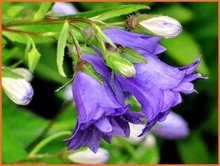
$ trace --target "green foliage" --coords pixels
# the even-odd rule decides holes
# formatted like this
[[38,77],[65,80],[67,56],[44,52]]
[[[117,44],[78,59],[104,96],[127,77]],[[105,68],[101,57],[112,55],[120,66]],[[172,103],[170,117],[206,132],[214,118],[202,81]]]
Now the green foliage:
[[[164,58],[170,65],[186,65],[191,63],[197,58],[202,56],[202,60],[197,71],[204,75],[208,75],[209,79],[205,81],[196,82],[194,87],[198,90],[199,95],[195,94],[189,99],[187,95],[182,98],[186,103],[174,109],[183,114],[189,124],[191,132],[188,138],[176,142],[177,151],[172,146],[165,150],[167,142],[163,141],[159,144],[152,147],[147,147],[143,142],[137,145],[133,145],[123,138],[113,138],[112,143],[108,144],[104,141],[100,144],[110,152],[110,158],[108,163],[153,164],[166,161],[166,156],[172,156],[181,163],[217,163],[217,140],[218,132],[217,128],[218,122],[217,112],[218,108],[217,101],[218,96],[217,91],[217,72],[218,68],[217,53],[217,41],[218,32],[217,28],[218,18],[217,19],[218,8],[217,3],[151,3],[151,9],[150,14],[161,14],[176,18],[183,25],[183,31],[181,35],[174,39],[162,39],[161,45],[165,46],[168,50],[160,58]],[[19,67],[26,66],[25,61],[25,45],[29,44],[28,35],[33,40],[32,45],[32,49],[28,49],[29,54],[39,56],[39,51],[41,54],[41,58],[37,66],[29,64],[31,71],[35,67],[33,86],[35,92],[39,91],[38,87],[43,86],[39,80],[43,80],[47,84],[59,87],[70,80],[60,75],[73,75],[75,67],[72,63],[73,55],[69,54],[71,57],[65,55],[65,50],[68,38],[69,23],[65,22],[67,19],[71,20],[71,30],[79,44],[81,53],[94,54],[94,50],[87,46],[95,45],[100,48],[105,55],[106,51],[104,40],[114,46],[113,42],[103,33],[103,29],[112,27],[113,23],[123,22],[129,14],[136,12],[143,14],[148,14],[148,3],[126,3],[120,2],[112,3],[97,3],[93,4],[84,2],[78,3],[74,3],[79,10],[86,11],[73,15],[59,17],[50,13],[50,10],[54,3],[2,2],[3,29],[2,36],[2,66],[9,67],[17,63]],[[45,119],[35,114],[30,108],[18,106],[14,104],[3,94],[2,109],[3,118],[2,135],[2,153],[3,163],[14,163],[20,160],[26,159],[32,148],[43,139],[63,131],[72,131],[76,124],[77,111],[72,101],[70,105],[67,104],[63,89],[56,93],[52,94],[56,100],[54,102],[58,99],[64,102],[57,119],[53,122],[48,130],[38,142],[34,142],[49,124],[51,120]],[[41,148],[37,153],[45,156],[37,160],[28,161],[28,163],[58,163],[62,164],[67,163],[71,163],[62,154],[67,151],[64,140],[67,136],[61,138],[53,140]],[[124,49],[119,55],[133,63],[143,63],[145,59],[132,50]],[[98,80],[103,83],[101,76],[88,64],[86,72]],[[131,104],[132,111],[140,111],[140,105],[134,100],[125,103]],[[96,40],[89,41],[85,29],[91,27],[92,35]],[[89,18],[92,22],[73,22],[74,18]],[[59,19],[60,21],[49,23],[44,18],[48,16],[48,18]],[[114,24],[115,27],[124,28],[124,25]],[[44,154],[55,155],[50,157]]]
[[52,8],[55,3],[53,2],[43,2],[40,7],[40,8],[37,12],[34,17],[34,21],[43,19],[48,11],[52,9]]
[[121,6],[107,7],[106,5],[105,9],[99,9],[91,11],[81,12],[77,14],[73,15],[63,16],[63,18],[92,18],[92,17],[96,19],[97,20],[106,20],[110,18],[117,17],[123,15],[129,14],[133,12],[135,12],[142,9],[149,9],[149,7],[145,5],[119,5]]
[[[12,103],[4,94],[3,97],[3,106],[2,104],[3,111],[2,109],[3,123],[8,125],[7,126],[8,130],[9,129],[11,133],[13,138],[18,140],[17,141],[23,146],[21,147],[25,148],[36,139],[39,134],[41,133],[48,123],[48,121],[32,113],[26,109],[21,108]],[[5,139],[5,140],[3,144],[3,149],[4,147],[4,143],[5,143],[10,140]],[[13,144],[13,142],[10,143]]]
[[66,77],[66,74],[64,73],[63,66],[63,62],[65,53],[65,49],[68,35],[69,31],[69,23],[67,22],[65,22],[63,26],[62,30],[60,34],[57,46],[57,64],[58,70],[61,76],[62,75],[64,77]]
[[7,163],[13,163],[18,160],[24,159],[27,155],[27,153],[24,149],[21,144],[13,135],[11,131],[7,126],[7,124],[3,124],[2,127],[2,158],[2,162],[6,164]]
[[189,164],[203,164],[212,162],[210,161],[211,157],[203,139],[202,139],[200,134],[198,133],[193,133],[195,134],[191,134],[187,140],[188,141],[179,141],[178,144],[179,153],[181,154],[182,159],[184,163]]
[[106,20],[114,17],[118,17],[122,15],[131,14],[129,13],[135,12],[142,9],[149,9],[149,7],[145,5],[124,5],[126,6],[121,6],[118,8],[113,9],[111,10],[107,10],[103,13],[99,15],[94,17],[93,19],[100,20]]
[[[164,45],[166,47],[168,55],[169,56],[173,59],[178,62],[182,65],[190,64],[198,58],[202,56],[201,50],[199,45],[198,44],[189,33],[183,31],[181,35],[173,39],[168,39],[170,40],[164,39],[162,41],[162,45]],[[203,74],[205,75],[209,74],[209,70],[204,60],[202,60],[197,70]],[[184,50],[183,48],[184,46]]]

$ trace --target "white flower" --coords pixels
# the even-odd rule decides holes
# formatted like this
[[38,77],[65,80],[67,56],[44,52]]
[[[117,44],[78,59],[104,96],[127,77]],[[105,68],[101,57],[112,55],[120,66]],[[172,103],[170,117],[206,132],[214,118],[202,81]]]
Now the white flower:
[[5,92],[10,99],[15,103],[19,105],[25,105],[29,104],[31,100],[34,93],[33,90],[32,85],[31,87],[30,83],[23,79],[16,79],[8,77],[3,77],[2,80],[2,85]]
[[13,68],[15,69],[11,69],[11,73],[12,72],[21,77],[27,81],[30,82],[33,78],[33,77],[32,73],[28,70],[24,68]]
[[57,13],[64,15],[70,15],[78,13],[78,11],[71,3],[61,2],[56,2],[55,5],[54,5],[52,10]]
[[109,152],[105,149],[101,148],[100,147],[96,153],[93,153],[91,150],[87,149],[82,151],[76,152],[73,153],[68,156],[68,159],[76,163],[89,164],[99,164],[106,163],[109,157]]
[[161,36],[167,38],[171,38],[175,37],[181,33],[182,29],[182,27],[180,23],[175,19],[167,16],[157,16],[159,17],[154,17],[140,22],[139,24],[156,35]]

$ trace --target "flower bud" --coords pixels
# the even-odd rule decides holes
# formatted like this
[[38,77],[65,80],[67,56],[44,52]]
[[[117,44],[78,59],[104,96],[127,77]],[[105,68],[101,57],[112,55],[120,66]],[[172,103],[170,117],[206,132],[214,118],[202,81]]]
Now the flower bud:
[[145,126],[146,125],[140,124],[135,124],[129,123],[130,129],[130,134],[129,138],[127,138],[128,141],[133,144],[138,144],[142,142],[146,137],[146,135],[144,135],[140,137],[137,136],[141,134],[140,133]]
[[136,72],[134,67],[133,64],[124,58],[123,58],[119,55],[116,54],[116,53],[112,53],[106,57],[106,62],[107,66],[108,66],[113,70],[121,74],[126,77],[130,77],[134,76]]
[[73,153],[68,156],[68,159],[76,163],[87,164],[99,164],[106,163],[109,158],[109,152],[105,149],[101,148],[100,147],[96,153],[93,153],[91,150],[87,149],[82,151],[76,152]]
[[52,11],[61,15],[72,15],[78,13],[78,11],[71,3],[63,2],[56,2],[52,9]]
[[170,140],[181,139],[187,137],[189,133],[189,130],[187,122],[179,115],[175,113],[171,112],[167,117],[167,119],[166,120],[162,122],[158,122],[156,126],[153,127],[151,131],[156,135]]
[[34,93],[31,85],[30,84],[30,83],[23,79],[16,79],[8,77],[3,77],[2,80],[2,85],[5,92],[10,99],[15,103],[19,105],[25,105],[29,104],[32,98],[33,94]]
[[153,17],[148,15],[138,15],[131,17],[128,21],[129,25],[134,31],[139,32],[149,32],[153,34],[154,35],[156,35],[167,38],[172,38],[177,36],[181,33],[182,29],[182,27],[180,23],[175,19],[167,16],[157,16]]
[[11,69],[11,73],[12,72],[21,77],[27,81],[30,82],[33,78],[33,77],[32,73],[28,70],[24,68],[13,68],[15,69]]

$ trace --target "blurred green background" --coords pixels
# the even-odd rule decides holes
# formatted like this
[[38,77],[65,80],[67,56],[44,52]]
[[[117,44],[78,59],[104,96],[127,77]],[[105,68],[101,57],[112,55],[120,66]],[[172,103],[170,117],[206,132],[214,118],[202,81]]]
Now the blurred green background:
[[[142,144],[136,145],[129,144],[127,140],[120,138],[113,139],[112,146],[103,142],[102,146],[109,150],[110,156],[108,163],[188,163],[217,163],[218,137],[218,106],[217,102],[218,94],[218,85],[217,83],[218,77],[218,2],[187,2],[183,3],[147,3],[151,9],[140,13],[161,14],[176,18],[183,25],[183,31],[181,35],[173,39],[162,39],[161,44],[167,48],[166,52],[160,55],[161,59],[171,65],[178,66],[186,65],[194,61],[197,57],[202,56],[202,62],[197,71],[210,78],[207,80],[198,80],[194,82],[195,87],[199,94],[183,95],[183,103],[172,110],[183,116],[188,123],[190,128],[190,135],[186,138],[182,140],[170,141],[157,137],[157,144],[152,147],[146,147]],[[67,80],[58,76],[56,65],[56,43],[47,43],[45,44],[37,44],[37,48],[42,55],[40,62],[36,69],[35,77],[32,83],[35,93],[33,100],[28,107],[23,107],[13,104],[3,92],[2,98],[3,130],[2,137],[3,163],[12,163],[25,158],[30,150],[36,143],[36,139],[58,113],[63,112],[55,121],[52,127],[46,134],[47,135],[64,130],[72,130],[75,123],[76,111],[72,104],[65,102],[64,92],[54,93],[55,90]],[[11,65],[19,59],[23,59],[25,45],[16,42],[14,43],[3,38],[7,43],[3,48],[2,64],[7,65]],[[22,13],[27,15],[38,9],[40,3],[5,3],[3,7],[3,17],[13,17],[12,10],[18,10],[18,15]],[[98,9],[102,9],[106,7],[122,5],[126,3],[119,2],[93,3],[79,2],[81,3],[71,3],[77,8],[79,12]],[[58,152],[66,146],[61,138],[52,142],[40,151],[53,154]],[[70,163],[69,160],[56,158],[53,159],[45,158],[37,162],[56,163]],[[13,9],[13,5],[22,6],[26,8],[19,11],[19,7]],[[70,66],[67,59],[65,63]]]

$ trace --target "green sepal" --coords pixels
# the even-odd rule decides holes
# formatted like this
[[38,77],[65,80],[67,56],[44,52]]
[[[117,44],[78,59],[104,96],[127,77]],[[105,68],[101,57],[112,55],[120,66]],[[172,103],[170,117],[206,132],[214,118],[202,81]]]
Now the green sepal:
[[128,48],[122,48],[120,52],[119,52],[121,57],[125,58],[126,59],[132,63],[134,64],[141,63],[147,63],[147,59],[136,51],[132,49]]
[[47,13],[49,11],[50,11],[55,3],[56,2],[43,2],[40,7],[38,11],[37,12],[34,17],[34,21],[43,19]]
[[89,75],[98,81],[102,84],[104,84],[104,81],[101,75],[98,73],[96,71],[91,64],[87,63],[83,65],[82,71],[87,74]]
[[156,34],[147,29],[140,24],[140,22],[145,21],[152,18],[160,16],[163,16],[161,15],[156,15],[142,14],[138,14],[140,13],[137,14],[132,16],[128,18],[127,23],[128,28],[132,31],[138,33],[147,34],[156,35]]
[[4,77],[8,77],[16,79],[22,79],[24,78],[10,71],[10,69],[7,69],[3,71],[2,74],[2,79]]

